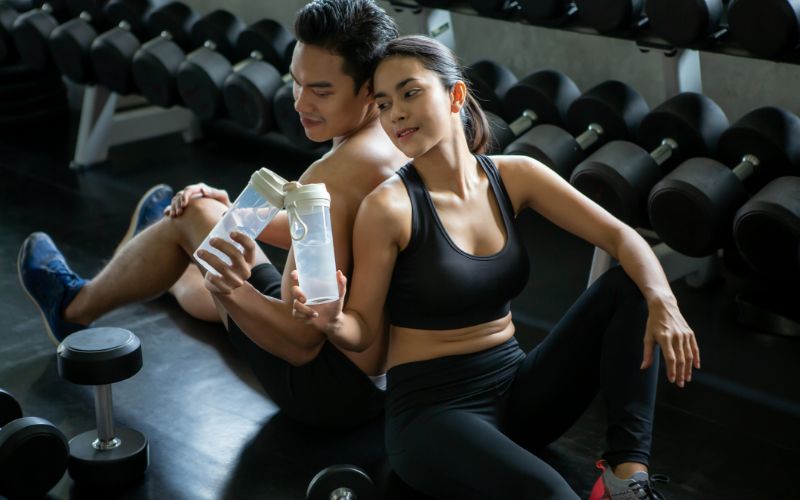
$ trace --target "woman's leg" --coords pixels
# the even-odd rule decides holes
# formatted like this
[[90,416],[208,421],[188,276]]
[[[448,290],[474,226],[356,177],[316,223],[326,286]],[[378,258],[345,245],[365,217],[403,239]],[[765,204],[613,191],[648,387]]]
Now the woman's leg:
[[498,430],[493,420],[473,411],[457,410],[430,410],[415,416],[410,423],[402,424],[388,415],[386,435],[388,457],[395,472],[412,487],[438,499],[481,500],[538,499],[578,499],[577,495],[555,470],[536,456],[520,446]]
[[608,418],[606,437],[608,447],[604,457],[612,466],[630,462],[648,465],[650,453],[658,367],[658,362],[646,370],[641,370],[644,332],[647,316],[646,304],[638,289],[620,267],[608,271],[583,293],[545,339],[529,353],[522,363],[508,394],[504,411],[504,431],[530,450],[547,445],[568,430],[585,410],[599,389],[606,405]]

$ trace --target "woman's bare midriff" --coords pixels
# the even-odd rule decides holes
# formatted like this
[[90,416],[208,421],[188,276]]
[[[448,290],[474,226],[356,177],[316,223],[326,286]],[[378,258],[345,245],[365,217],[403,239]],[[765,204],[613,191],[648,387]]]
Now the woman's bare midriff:
[[387,364],[388,368],[411,362],[427,360],[447,356],[472,353],[482,351],[499,345],[511,338],[515,332],[510,311],[505,317],[489,322],[463,328],[447,330],[424,330],[392,326],[389,338],[389,351]]

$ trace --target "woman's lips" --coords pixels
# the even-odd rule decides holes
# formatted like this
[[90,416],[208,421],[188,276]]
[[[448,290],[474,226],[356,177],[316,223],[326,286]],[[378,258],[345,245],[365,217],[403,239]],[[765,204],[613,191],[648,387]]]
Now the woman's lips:
[[321,124],[323,122],[320,120],[316,120],[306,117],[301,116],[300,119],[302,126],[307,129]]
[[408,139],[415,134],[418,129],[419,128],[405,128],[396,132],[396,136],[398,140],[406,140]]

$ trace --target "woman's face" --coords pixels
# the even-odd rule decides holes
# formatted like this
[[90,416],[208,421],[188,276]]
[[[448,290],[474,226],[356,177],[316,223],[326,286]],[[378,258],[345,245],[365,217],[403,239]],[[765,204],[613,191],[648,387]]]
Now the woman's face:
[[405,56],[393,56],[381,62],[375,71],[374,80],[375,100],[379,109],[381,125],[396,147],[410,158],[418,158],[440,143],[452,133],[454,101],[452,94],[444,88],[438,74],[427,69],[416,58]]

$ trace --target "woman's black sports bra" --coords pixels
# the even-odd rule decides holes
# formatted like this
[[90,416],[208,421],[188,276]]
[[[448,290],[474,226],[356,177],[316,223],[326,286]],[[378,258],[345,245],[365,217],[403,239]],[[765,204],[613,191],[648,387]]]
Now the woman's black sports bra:
[[391,325],[419,329],[440,330],[460,328],[480,324],[504,317],[510,311],[510,300],[521,292],[527,282],[529,271],[528,256],[518,234],[511,202],[494,163],[486,156],[476,156],[490,183],[501,213],[507,237],[505,245],[498,253],[488,256],[475,256],[462,251],[450,238],[439,218],[432,200],[421,178],[411,162],[397,171],[408,192],[412,209],[411,237],[407,246],[397,257],[387,297]]

